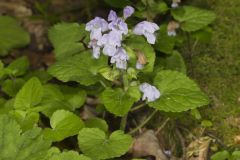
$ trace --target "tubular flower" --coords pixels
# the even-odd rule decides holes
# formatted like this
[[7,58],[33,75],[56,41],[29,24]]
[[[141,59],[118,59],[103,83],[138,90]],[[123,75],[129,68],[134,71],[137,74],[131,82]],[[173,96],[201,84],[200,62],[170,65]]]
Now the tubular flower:
[[156,87],[151,85],[147,83],[142,83],[139,88],[142,93],[143,91],[143,95],[142,100],[147,100],[147,102],[152,102],[159,98],[161,94],[160,93],[160,92]]
[[114,31],[110,31],[108,34],[104,34],[100,40],[98,41],[98,45],[100,46],[104,46],[103,49],[103,54],[108,55],[106,56],[111,56],[115,55],[116,51],[117,51],[117,47],[120,47],[121,45],[122,37],[121,33],[118,32],[113,30]]
[[113,56],[112,56],[110,61],[112,64],[115,63],[117,68],[122,69],[127,69],[127,60],[129,60],[129,57],[124,48],[120,47],[117,49],[117,50],[116,54]]
[[137,35],[144,35],[147,39],[148,43],[153,44],[155,44],[156,39],[156,35],[153,33],[158,30],[159,30],[159,26],[156,24],[151,22],[145,21],[141,21],[143,22],[138,23],[133,30],[133,33]]
[[134,8],[130,6],[126,6],[123,11],[123,15],[124,19],[127,19],[129,17],[134,13],[135,9]]

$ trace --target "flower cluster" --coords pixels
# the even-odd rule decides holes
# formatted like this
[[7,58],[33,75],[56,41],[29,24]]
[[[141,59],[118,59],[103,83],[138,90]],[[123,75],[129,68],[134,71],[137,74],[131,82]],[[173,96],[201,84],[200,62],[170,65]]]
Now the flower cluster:
[[[93,57],[97,59],[100,57],[101,51],[105,55],[110,57],[110,63],[115,64],[116,68],[127,70],[127,63],[129,59],[128,54],[124,48],[122,43],[124,36],[129,34],[128,26],[125,21],[128,18],[135,12],[134,8],[130,6],[126,6],[123,11],[123,17],[118,17],[115,11],[111,10],[108,16],[107,22],[105,19],[98,17],[95,18],[86,24],[86,30],[90,32],[90,41],[88,46],[93,49]],[[156,38],[155,31],[159,30],[159,26],[154,23],[146,21],[142,21],[136,25],[133,29],[133,34],[138,35],[142,35],[146,37],[148,43],[155,44]],[[147,100],[148,102],[152,102],[160,97],[160,92],[153,86],[146,83],[142,83],[139,88],[142,93],[143,91],[143,96],[142,100]],[[136,65],[136,69],[142,69],[145,63],[144,60],[144,55],[138,54],[138,61]]]
[[[123,17],[118,17],[115,11],[111,10],[108,16],[108,21],[104,20],[103,18],[97,17],[92,20],[86,24],[86,30],[90,32],[90,39],[89,48],[93,48],[93,58],[100,58],[101,49],[102,47],[102,53],[112,58],[110,61],[112,64],[116,64],[116,67],[120,69],[127,69],[127,62],[129,59],[128,55],[122,44],[123,36],[126,36],[128,33],[128,26],[125,21],[128,18],[135,12],[134,8],[130,6],[126,6],[123,11]],[[154,44],[156,40],[155,32],[159,29],[158,25],[154,23],[146,21],[144,21],[137,24],[133,29],[133,33],[137,35],[141,35],[145,36],[149,44]],[[139,65],[137,63],[137,69],[140,69]]]

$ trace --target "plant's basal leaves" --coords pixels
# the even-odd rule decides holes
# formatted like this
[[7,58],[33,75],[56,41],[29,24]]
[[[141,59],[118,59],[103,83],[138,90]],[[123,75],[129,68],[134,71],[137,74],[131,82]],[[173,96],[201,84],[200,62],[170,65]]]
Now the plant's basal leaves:
[[102,68],[107,66],[107,57],[105,56],[101,56],[100,59],[93,59],[91,53],[87,52],[68,58],[61,61],[56,62],[56,63],[48,69],[49,73],[58,79],[64,82],[73,81],[79,82],[80,84],[85,85],[91,85],[96,83],[99,79],[98,71]]
[[13,110],[8,113],[12,116],[10,117],[12,117],[16,120],[21,127],[22,130],[25,131],[29,129],[32,129],[39,120],[39,113],[35,112],[30,112],[19,110]]
[[84,126],[84,124],[80,118],[76,115],[68,111],[63,110],[59,110],[55,112],[54,112],[50,120],[50,122],[52,129],[48,129],[44,130],[44,136],[48,139],[50,139],[54,141],[60,141],[67,137],[69,137],[78,134],[78,133]]
[[216,16],[214,13],[214,12],[206,10],[193,7],[189,6],[186,6],[181,8],[172,10],[172,14],[174,18],[180,22],[181,22],[181,27],[184,31],[188,31],[189,32],[198,30],[202,28],[203,28],[211,23],[215,20]]
[[30,42],[30,38],[29,34],[20,27],[16,20],[10,17],[6,16],[0,16],[0,54],[1,56],[5,55],[13,48],[22,47],[26,45]]
[[71,105],[65,102],[64,101],[64,96],[57,85],[49,84],[47,84],[43,86],[43,97],[41,102],[40,105],[42,108],[41,112],[45,115],[50,118],[55,111],[60,109],[71,110]]
[[24,57],[21,57],[15,60],[11,63],[10,64],[7,68],[10,71],[11,75],[18,76],[24,75],[28,69],[29,67],[29,61],[27,57],[23,56]]
[[118,116],[123,116],[128,113],[130,109],[135,101],[135,98],[133,98],[130,96],[125,92],[121,89],[120,88],[114,89],[108,88],[102,93],[101,98],[102,103],[105,105],[105,106],[108,111]]
[[85,103],[86,97],[87,95],[85,91],[78,88],[76,88],[65,86],[61,86],[60,88],[62,92],[63,94],[64,92],[64,97],[67,102],[71,105],[73,111],[74,110],[77,108],[79,108]]
[[98,118],[92,118],[85,121],[85,126],[88,128],[98,128],[104,131],[105,132],[109,131],[108,130],[108,125],[105,120]]
[[[141,71],[144,72],[152,72],[153,70],[155,59],[155,52],[153,48],[150,44],[148,44],[144,38],[145,37],[139,36],[132,36],[128,38],[126,42],[127,46],[130,48],[135,52],[135,56],[137,56],[138,52],[139,52],[145,56],[147,64],[145,66]],[[134,68],[137,62],[133,62]],[[130,55],[130,61],[132,60]]]
[[116,131],[114,132],[107,138],[104,132],[99,129],[95,128],[84,128],[79,132],[78,139],[79,146],[82,152],[86,155],[90,157],[95,160],[99,160],[108,159],[116,157],[119,157],[127,152],[131,146],[132,140],[131,136],[123,133],[123,131]]
[[44,159],[45,155],[46,155],[48,150],[50,147],[51,143],[48,141],[43,140],[43,136],[41,134],[41,129],[37,128],[28,131],[22,134],[19,125],[14,120],[9,117],[5,115],[1,115],[0,118],[0,136],[1,134],[0,141],[0,159],[5,160],[37,160]]
[[5,80],[2,84],[2,90],[8,95],[12,97],[14,97],[23,85],[24,85],[25,81],[26,80],[19,78],[17,78],[13,80],[9,79]]
[[194,81],[190,79],[185,75],[182,73],[174,71],[170,71],[166,70],[167,71],[162,71],[157,74],[154,80],[154,83],[156,87],[160,90],[161,95],[159,99],[154,102],[149,103],[150,106],[155,108],[159,110],[162,110],[168,112],[180,112],[206,105],[209,103],[208,97],[201,91]]
[[90,158],[83,155],[79,155],[77,152],[73,151],[67,151],[69,152],[65,152],[58,154],[54,155],[48,160],[91,160]]
[[154,72],[158,73],[159,71],[159,69],[169,70],[173,70],[181,72],[185,74],[186,74],[186,68],[184,60],[180,53],[176,51],[172,51],[174,52],[170,55],[165,57],[162,57],[156,60],[156,64]]
[[157,40],[155,45],[154,46],[155,49],[162,52],[166,54],[171,54],[173,51],[177,37],[175,36],[168,36],[167,30],[167,26],[168,25],[164,24],[162,25],[161,25],[157,35]]
[[78,53],[83,50],[84,50],[84,46],[83,45],[80,41],[81,40],[86,36],[85,26],[84,25],[80,25],[77,23],[61,23],[52,27],[49,32],[49,38],[53,45],[55,50],[54,51],[57,59],[60,59],[71,56],[74,54]]
[[19,109],[25,110],[26,109],[30,109],[28,108],[33,107],[38,104],[39,104],[42,98],[43,92],[41,83],[38,79],[34,77],[26,82],[19,92],[17,93],[14,104],[14,108]]

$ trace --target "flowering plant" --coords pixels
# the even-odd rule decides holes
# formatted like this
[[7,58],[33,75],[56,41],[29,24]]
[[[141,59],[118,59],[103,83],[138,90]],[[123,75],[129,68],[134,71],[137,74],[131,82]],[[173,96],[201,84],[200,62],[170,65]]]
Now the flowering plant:
[[[60,160],[64,159],[89,160],[97,160],[112,159],[123,156],[130,150],[133,140],[133,136],[157,114],[167,112],[166,116],[196,109],[209,103],[208,97],[204,94],[195,82],[186,76],[186,69],[182,55],[177,51],[186,41],[185,34],[199,41],[205,41],[204,36],[208,30],[208,25],[214,20],[215,16],[212,12],[189,6],[180,7],[180,0],[174,0],[169,6],[163,1],[159,2],[142,0],[136,4],[135,8],[129,5],[124,7],[120,18],[115,11],[111,10],[106,18],[96,17],[85,24],[71,23],[58,23],[49,30],[49,39],[53,45],[56,62],[48,68],[48,73],[36,73],[26,79],[22,78],[29,64],[25,57],[18,59],[8,66],[1,65],[2,70],[0,75],[6,84],[11,87],[12,81],[7,78],[14,76],[19,87],[19,91],[13,91],[8,88],[3,88],[4,92],[12,98],[5,102],[1,112],[8,114],[0,117],[0,134],[5,136],[3,146],[1,140],[0,147],[0,158],[16,159],[22,156],[24,160],[33,152],[32,159]],[[52,142],[60,143],[67,138],[71,138],[77,135],[77,150],[81,152],[80,156],[76,151],[61,151],[55,147],[51,147]],[[142,109],[151,112],[147,118],[141,122],[131,123],[131,115]],[[14,142],[6,136],[4,124],[7,120],[10,124],[7,128],[18,141]],[[166,22],[153,22],[161,14],[170,14],[171,18]],[[6,154],[8,149],[14,150],[12,155]],[[50,121],[49,125],[44,125],[45,118]],[[20,147],[24,148],[24,152],[16,152]],[[42,129],[36,127],[39,123],[43,125]],[[18,68],[19,64],[24,67]],[[10,143],[12,148],[6,144]],[[106,1],[108,3],[113,4],[112,2]]]

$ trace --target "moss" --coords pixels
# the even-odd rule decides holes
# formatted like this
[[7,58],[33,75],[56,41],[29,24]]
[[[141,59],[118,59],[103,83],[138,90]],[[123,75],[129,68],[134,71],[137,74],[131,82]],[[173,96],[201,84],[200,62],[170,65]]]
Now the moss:
[[240,117],[240,39],[240,1],[238,0],[195,0],[195,5],[207,6],[213,9],[217,15],[217,19],[213,27],[213,35],[211,43],[208,45],[201,45],[196,48],[195,53],[192,59],[192,63],[187,64],[189,68],[193,71],[191,75],[200,85],[210,97],[212,101],[210,106],[202,110],[203,117],[210,119],[215,126],[211,129],[220,137],[221,137],[226,144],[233,144],[234,137],[238,134],[240,134],[240,124],[236,125],[233,125],[234,121]]

